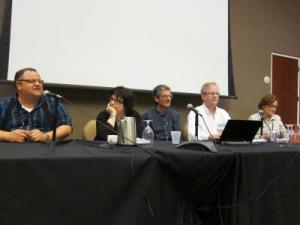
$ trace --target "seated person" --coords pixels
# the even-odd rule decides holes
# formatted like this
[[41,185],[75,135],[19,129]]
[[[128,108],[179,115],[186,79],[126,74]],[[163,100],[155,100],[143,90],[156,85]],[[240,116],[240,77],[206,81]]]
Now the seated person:
[[154,132],[154,136],[155,140],[159,140],[164,141],[171,140],[171,131],[181,131],[180,124],[180,118],[177,112],[170,108],[172,99],[172,95],[171,90],[168,86],[164,85],[159,85],[154,88],[153,93],[153,99],[155,103],[154,107],[146,111],[142,116],[142,120],[153,120],[150,122],[150,126]]
[[228,113],[223,109],[216,107],[219,101],[219,97],[220,93],[217,84],[213,82],[204,83],[201,89],[201,97],[203,102],[202,105],[195,108],[203,117],[198,116],[198,137],[195,137],[195,112],[191,111],[188,115],[187,119],[188,127],[188,138],[191,142],[191,140],[205,140],[212,139],[217,140],[220,138],[222,131],[230,117]]
[[286,138],[287,136],[287,132],[283,123],[279,115],[275,114],[276,110],[278,106],[278,101],[276,96],[271,94],[266,94],[268,95],[263,96],[258,105],[259,111],[249,117],[249,120],[263,120],[262,128],[263,128],[261,133],[261,127],[255,137],[256,138],[262,138],[268,140],[270,140],[271,136],[271,131],[275,131],[277,132],[278,138]]
[[57,116],[56,136],[57,140],[66,137],[72,132],[71,120],[69,116],[61,102],[58,103],[56,115],[54,115],[55,101],[54,97],[47,96],[43,96],[43,81],[37,71],[32,68],[24,68],[15,73],[15,79],[16,95],[11,96],[0,100],[0,141],[17,142],[23,142],[27,141],[36,142],[44,142],[52,139],[53,130],[52,129],[52,120],[54,116]]
[[299,136],[300,130],[300,129],[298,125],[293,125],[292,128],[294,134],[298,134]]
[[[96,126],[97,130],[95,140],[107,140],[107,135],[112,135],[117,134],[120,121],[125,117],[136,117],[136,123],[137,137],[141,137],[142,132],[144,127],[142,122],[141,117],[137,111],[133,109],[134,105],[134,99],[135,97],[132,91],[122,86],[118,86],[111,90],[111,96],[105,110],[101,111],[95,120],[100,121],[105,125],[101,125],[98,121]],[[103,126],[106,125],[107,127]]]
[[291,125],[290,129],[289,127],[287,128],[292,130],[288,131],[290,130],[287,130],[287,133],[289,140],[290,143],[299,144],[300,142],[300,129],[298,125]]

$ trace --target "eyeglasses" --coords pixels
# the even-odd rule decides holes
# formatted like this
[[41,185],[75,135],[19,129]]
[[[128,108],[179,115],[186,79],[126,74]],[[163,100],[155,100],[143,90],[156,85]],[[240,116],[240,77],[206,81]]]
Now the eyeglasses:
[[221,95],[220,94],[219,92],[205,92],[207,93],[202,93],[210,96],[216,95],[217,96]]
[[40,79],[21,79],[16,81],[22,81],[28,83],[33,84],[37,82],[40,84],[44,84],[44,81]]
[[122,103],[125,101],[119,97],[113,96],[111,96],[109,100],[110,101],[112,101]]
[[173,97],[173,95],[162,95],[158,96],[161,97],[163,99],[167,99],[168,98],[172,99]]
[[275,105],[271,104],[273,105],[267,105],[267,107],[272,108],[277,108],[278,106],[279,105]]

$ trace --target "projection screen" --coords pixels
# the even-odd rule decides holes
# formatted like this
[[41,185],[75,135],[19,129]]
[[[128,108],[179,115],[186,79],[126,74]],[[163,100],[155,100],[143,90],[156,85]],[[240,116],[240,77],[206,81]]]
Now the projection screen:
[[112,87],[120,85],[139,90],[151,90],[158,84],[168,84],[174,92],[191,93],[199,93],[200,87],[205,81],[215,81],[219,84],[221,94],[227,96],[228,92],[229,48],[228,29],[228,0],[221,0],[90,0],[14,0],[12,6],[9,55],[8,80],[13,80],[14,73],[22,67],[35,67],[47,83],[104,87]]

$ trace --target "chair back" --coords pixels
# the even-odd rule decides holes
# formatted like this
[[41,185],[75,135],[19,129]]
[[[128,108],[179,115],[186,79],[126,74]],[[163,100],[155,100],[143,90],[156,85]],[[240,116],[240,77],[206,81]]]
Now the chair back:
[[188,141],[188,125],[189,124],[185,123],[183,128],[182,131],[182,136],[184,141]]
[[93,141],[96,135],[96,120],[90,120],[84,125],[83,130],[83,135],[82,133],[83,140]]

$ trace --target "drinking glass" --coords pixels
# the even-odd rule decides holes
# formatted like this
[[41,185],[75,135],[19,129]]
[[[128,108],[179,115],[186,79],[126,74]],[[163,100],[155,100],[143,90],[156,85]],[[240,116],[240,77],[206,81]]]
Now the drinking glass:
[[293,137],[295,133],[294,132],[293,128],[293,124],[286,124],[287,128],[288,137],[290,144],[291,142]]
[[146,147],[150,147],[153,146],[154,138],[154,133],[150,126],[150,122],[152,122],[152,120],[144,120],[147,124],[142,133],[142,140],[143,138],[145,142],[144,146]]
[[173,144],[179,144],[180,143],[181,131],[171,131],[171,139]]

